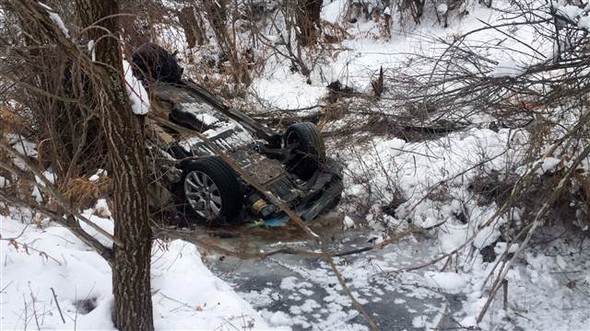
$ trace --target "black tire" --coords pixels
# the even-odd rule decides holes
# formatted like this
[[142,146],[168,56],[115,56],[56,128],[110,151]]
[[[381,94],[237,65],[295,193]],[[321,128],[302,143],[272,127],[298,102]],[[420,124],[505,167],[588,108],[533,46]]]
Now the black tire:
[[294,123],[288,127],[284,135],[284,147],[292,150],[285,163],[288,171],[296,175],[303,180],[309,180],[316,172],[325,158],[325,147],[324,142],[315,124],[308,122]]
[[179,66],[175,57],[163,48],[153,43],[145,43],[138,48],[132,55],[133,69],[134,75],[140,79],[146,84],[156,81],[167,83],[178,83],[182,76],[183,68]]
[[243,206],[243,196],[237,176],[225,162],[218,157],[203,157],[189,163],[183,168],[183,173],[180,181],[174,191],[178,201],[178,205],[180,212],[190,219],[209,224],[234,224],[240,222],[239,216]]

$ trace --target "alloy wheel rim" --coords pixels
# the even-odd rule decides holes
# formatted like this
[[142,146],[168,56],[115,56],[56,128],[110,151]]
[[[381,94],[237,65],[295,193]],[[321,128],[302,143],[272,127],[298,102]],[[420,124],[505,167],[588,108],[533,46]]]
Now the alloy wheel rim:
[[209,221],[216,219],[220,215],[223,205],[219,189],[216,183],[205,173],[201,171],[195,170],[188,173],[184,182],[184,192],[187,200],[192,209],[200,216]]

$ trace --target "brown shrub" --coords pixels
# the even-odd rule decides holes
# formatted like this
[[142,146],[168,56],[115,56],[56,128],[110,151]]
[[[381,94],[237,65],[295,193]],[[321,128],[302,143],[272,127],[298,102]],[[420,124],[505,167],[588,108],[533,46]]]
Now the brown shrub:
[[8,133],[12,133],[25,134],[28,132],[26,121],[17,109],[7,106],[0,106],[0,132]]
[[93,206],[97,199],[108,196],[111,191],[111,179],[107,177],[100,177],[97,181],[91,181],[86,178],[76,178],[69,181],[64,192],[64,196],[73,207],[80,208],[88,208]]

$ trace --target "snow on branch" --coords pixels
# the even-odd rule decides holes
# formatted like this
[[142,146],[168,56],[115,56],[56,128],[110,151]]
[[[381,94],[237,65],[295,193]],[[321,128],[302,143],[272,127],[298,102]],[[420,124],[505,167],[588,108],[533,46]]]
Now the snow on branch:
[[52,8],[45,4],[41,2],[38,2],[46,11],[48,13],[49,17],[54,24],[63,32],[65,36],[69,38],[70,37],[69,32],[62,19]]

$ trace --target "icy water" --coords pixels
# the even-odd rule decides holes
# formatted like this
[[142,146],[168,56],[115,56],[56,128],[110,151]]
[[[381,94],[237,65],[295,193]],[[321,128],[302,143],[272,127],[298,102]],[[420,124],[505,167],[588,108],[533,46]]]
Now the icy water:
[[[261,312],[266,321],[273,327],[288,326],[295,330],[354,330],[367,328],[362,317],[351,305],[351,301],[343,292],[336,277],[327,263],[320,258],[303,254],[278,254],[262,259],[242,259],[231,255],[204,254],[207,263],[215,274],[232,285],[239,294]],[[403,242],[397,242],[383,248],[336,258],[335,261],[347,284],[357,299],[382,330],[404,330],[438,328],[450,322],[446,317],[454,305],[444,295],[420,286],[420,271],[410,272],[398,272],[401,267],[415,265],[427,253],[410,247]],[[314,246],[307,241],[300,230],[288,228],[282,228],[245,230],[243,234],[236,238],[219,239],[216,243],[222,243],[224,247],[242,252],[270,251],[285,247],[313,250]],[[316,223],[313,228],[321,235],[331,251],[336,252],[350,251],[371,245],[379,234],[369,229],[357,229],[342,231],[340,219],[328,219]],[[417,245],[427,250],[429,245]]]

